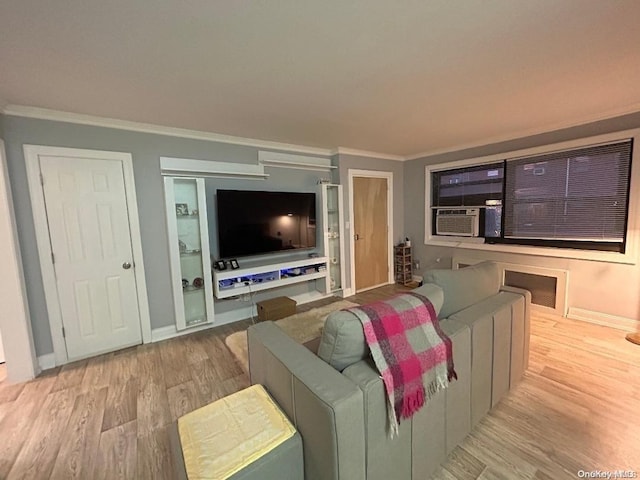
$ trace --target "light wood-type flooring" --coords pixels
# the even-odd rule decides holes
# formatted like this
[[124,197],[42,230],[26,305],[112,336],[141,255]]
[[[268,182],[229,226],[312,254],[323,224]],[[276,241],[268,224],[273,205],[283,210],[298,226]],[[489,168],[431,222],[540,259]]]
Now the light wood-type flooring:
[[[224,337],[248,326],[246,321],[154,344],[140,346],[47,371],[36,380],[22,384],[0,383],[0,479],[113,479],[169,479],[173,470],[166,427],[181,415],[249,385],[248,380],[224,344]],[[547,315],[533,315],[530,366],[522,382],[489,413],[435,474],[437,479],[576,479],[579,471],[633,469],[640,475],[640,347],[625,341],[621,331]],[[391,296],[397,289],[391,285],[349,298],[360,303]]]

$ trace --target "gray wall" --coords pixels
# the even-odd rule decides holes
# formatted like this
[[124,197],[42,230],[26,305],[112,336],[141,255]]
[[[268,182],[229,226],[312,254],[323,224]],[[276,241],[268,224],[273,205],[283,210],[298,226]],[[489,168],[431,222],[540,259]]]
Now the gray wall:
[[[241,163],[257,164],[257,148],[251,147],[133,132],[115,129],[9,116],[5,116],[3,122],[9,173],[14,199],[16,219],[23,258],[23,263],[36,350],[38,355],[49,354],[53,350],[41,276],[22,145],[30,144],[127,152],[132,153],[144,259],[152,329],[174,324],[173,305],[171,291],[167,233],[164,209],[164,190],[160,172],[159,157],[164,156]],[[251,181],[252,186],[262,185],[267,189],[276,189],[303,184],[305,189],[311,187],[315,180],[311,175],[283,169],[269,169],[272,176],[268,181]],[[249,187],[248,181],[224,180],[224,184],[240,188]],[[291,290],[297,294],[300,288]]]
[[[640,318],[640,266],[515,254],[500,253],[445,247],[424,246],[425,184],[425,166],[506,152],[640,127],[640,113],[615,118],[511,141],[427,157],[405,162],[405,223],[409,237],[415,238],[414,256],[421,261],[421,273],[427,268],[449,268],[452,255],[457,254],[512,263],[569,270],[568,306],[636,319]],[[436,263],[437,257],[442,259],[440,263]]]
[[[343,185],[343,192],[345,216],[347,222],[349,218],[349,197],[348,170],[355,169],[381,171],[393,173],[393,215],[394,219],[393,232],[393,241],[396,243],[410,233],[405,232],[405,222],[406,218],[404,214],[405,196],[403,192],[405,180],[404,175],[404,162],[352,155],[339,154],[335,158],[338,165],[338,177],[337,181]],[[347,288],[351,288],[350,270],[351,254],[349,246],[349,239],[352,232],[348,229],[345,233],[345,248],[346,282]]]

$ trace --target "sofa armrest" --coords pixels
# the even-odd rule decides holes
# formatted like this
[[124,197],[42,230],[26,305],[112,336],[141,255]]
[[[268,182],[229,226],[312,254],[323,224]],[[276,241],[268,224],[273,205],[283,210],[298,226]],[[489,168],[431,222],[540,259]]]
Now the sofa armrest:
[[259,383],[264,385],[299,431],[303,440],[305,479],[365,480],[365,444],[363,395],[359,387],[303,346],[297,343],[272,322],[262,322],[248,328],[248,343],[251,384]]
[[518,294],[522,295],[524,298],[524,345],[523,371],[528,370],[529,361],[530,339],[530,323],[531,301],[531,292],[526,289],[504,285],[500,287],[500,291]]
[[525,297],[525,301],[529,306],[531,303],[531,292],[527,290],[522,288],[505,285],[500,286],[500,291],[514,293],[523,295]]

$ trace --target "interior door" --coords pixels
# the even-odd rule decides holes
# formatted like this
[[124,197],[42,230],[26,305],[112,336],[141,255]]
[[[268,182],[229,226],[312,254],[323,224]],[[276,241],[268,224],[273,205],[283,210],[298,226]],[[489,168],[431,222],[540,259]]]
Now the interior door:
[[51,245],[68,359],[77,359],[141,343],[141,331],[126,196],[122,163],[118,160],[73,158],[41,155],[40,164]]
[[354,244],[355,264],[355,284],[356,292],[365,290],[388,284],[389,272],[388,217],[388,187],[386,178],[353,177]]

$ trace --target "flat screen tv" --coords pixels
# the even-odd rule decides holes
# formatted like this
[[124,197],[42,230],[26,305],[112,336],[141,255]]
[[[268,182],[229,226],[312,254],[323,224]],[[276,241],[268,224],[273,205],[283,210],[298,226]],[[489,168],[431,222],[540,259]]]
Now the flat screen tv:
[[316,247],[316,204],[315,193],[256,191],[232,190],[217,190],[216,198],[219,258],[229,258],[247,256],[300,249],[310,249]]

